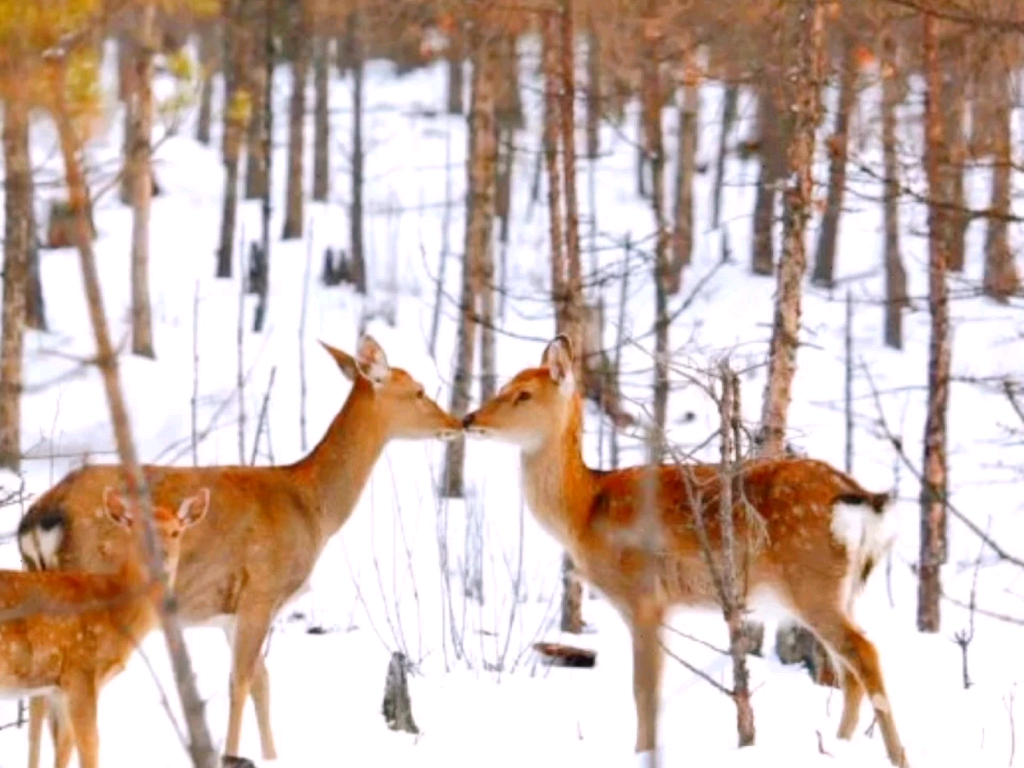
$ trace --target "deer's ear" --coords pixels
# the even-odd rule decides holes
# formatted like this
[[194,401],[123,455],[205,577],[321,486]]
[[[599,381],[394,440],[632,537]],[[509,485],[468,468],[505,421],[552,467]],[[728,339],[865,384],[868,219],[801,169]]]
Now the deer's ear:
[[354,381],[359,374],[356,362],[354,358],[341,350],[334,347],[321,340],[319,342],[332,357],[345,377],[350,381]]
[[126,529],[131,529],[134,522],[133,516],[129,510],[121,494],[112,486],[106,486],[103,491],[103,508],[106,515],[114,523]]
[[573,372],[573,355],[571,342],[565,334],[560,334],[549,342],[542,356],[542,366],[547,368],[552,379],[558,384],[561,391],[565,394],[570,394],[575,391],[576,384]]
[[186,527],[190,527],[201,521],[208,511],[210,498],[210,492],[208,487],[202,487],[198,493],[183,500],[178,510],[177,516],[180,522]]
[[359,342],[356,358],[356,364],[359,374],[365,377],[375,386],[379,386],[384,383],[390,373],[390,368],[384,351],[372,336],[364,334]]

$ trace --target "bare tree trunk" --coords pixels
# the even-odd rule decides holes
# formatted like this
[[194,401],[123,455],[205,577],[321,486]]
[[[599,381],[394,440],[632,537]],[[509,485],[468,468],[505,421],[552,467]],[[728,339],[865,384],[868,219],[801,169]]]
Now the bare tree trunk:
[[823,0],[803,0],[793,50],[797,60],[797,73],[788,102],[793,104],[793,125],[788,154],[789,172],[793,181],[786,191],[787,213],[784,223],[783,250],[778,269],[778,281],[762,417],[762,451],[768,455],[781,455],[784,451],[787,416],[796,364],[801,308],[802,280],[806,267],[805,235],[813,203],[813,187],[812,166],[817,128],[822,112],[820,100],[824,15]]
[[314,117],[312,197],[315,201],[324,202],[328,200],[330,188],[330,151],[329,147],[330,137],[329,100],[330,38],[324,35],[317,35],[314,41],[314,90],[315,94]]
[[364,177],[363,124],[364,52],[363,43],[362,12],[358,7],[349,14],[350,34],[349,41],[353,82],[352,103],[351,189],[350,212],[350,255],[352,268],[355,273],[355,284],[357,292],[365,297],[367,289],[366,265],[363,240],[363,211]]
[[903,345],[902,322],[902,312],[908,305],[906,272],[902,261],[900,249],[900,224],[899,215],[900,181],[896,133],[897,125],[895,111],[896,106],[901,100],[900,85],[895,40],[888,31],[883,41],[881,122],[884,174],[884,259],[886,278],[885,324],[884,340],[886,345],[901,350]]
[[847,30],[843,35],[843,56],[841,66],[839,98],[834,132],[827,142],[830,157],[827,197],[816,249],[812,278],[814,284],[829,287],[833,286],[839,228],[845,192],[849,119],[856,102],[857,87],[856,37]]
[[557,38],[553,22],[548,18],[542,24],[542,60],[544,95],[544,111],[542,131],[543,152],[547,183],[549,222],[549,237],[551,256],[551,289],[556,321],[556,330],[562,333],[565,325],[568,299],[566,289],[567,284],[562,216],[561,179],[558,164],[558,144],[559,108],[557,88],[558,77]]
[[724,172],[725,158],[728,151],[728,138],[737,118],[738,102],[738,86],[730,81],[725,84],[718,147],[715,163],[715,177],[712,207],[712,229],[718,229],[721,219],[721,205],[724,181]]
[[[966,230],[970,223],[970,215],[967,211],[964,184],[966,156],[965,115],[966,105],[966,73],[960,71],[951,64],[947,64],[947,70],[942,77],[940,102],[942,106],[941,115],[945,122],[945,132],[946,158],[939,171],[942,181],[947,208],[945,215],[945,235],[948,239],[947,252],[947,270],[960,273],[964,270]],[[956,45],[953,52],[962,56],[962,45]]]
[[150,0],[142,10],[138,50],[134,60],[137,67],[137,74],[135,80],[132,135],[133,143],[131,150],[132,208],[133,217],[132,230],[131,277],[132,299],[132,353],[151,359],[155,358],[149,290],[149,247],[152,180],[151,141],[154,109],[152,92],[155,0]]
[[285,214],[282,239],[302,238],[304,226],[303,163],[305,128],[306,90],[310,60],[310,45],[309,0],[301,0],[291,8],[292,18],[292,89],[289,107],[288,161]]
[[[146,522],[145,528],[149,552],[155,557],[157,544],[152,524],[152,509],[147,484],[139,466],[119,379],[117,359],[109,334],[91,241],[91,229],[88,217],[88,195],[84,176],[80,164],[74,131],[61,88],[56,88],[57,107],[55,113],[62,155],[65,165],[70,207],[75,216],[77,246],[91,324],[96,338],[97,354],[117,445],[130,495],[140,498]],[[189,734],[188,750],[195,768],[216,768],[218,762],[204,717],[204,703],[198,692],[172,594],[168,591],[161,609],[160,616]]]
[[[262,124],[260,135],[262,142],[259,152],[265,163],[263,170],[269,181],[272,163],[273,107],[272,97],[273,89],[272,77],[276,60],[274,31],[275,11],[275,0],[264,0],[263,35],[263,54],[261,60],[264,71],[260,82],[263,88],[263,93],[260,102],[262,106],[260,117]],[[271,214],[271,189],[269,183],[264,188],[261,203],[261,242],[257,289],[258,299],[254,314],[253,329],[254,334],[262,332],[266,317],[269,292],[269,274],[271,254],[270,222]]]
[[753,248],[751,268],[755,275],[771,275],[774,267],[774,237],[775,211],[778,186],[784,177],[786,170],[785,148],[787,143],[792,144],[783,125],[784,121],[789,122],[777,107],[771,87],[766,84],[760,88],[758,104],[758,117],[761,169],[756,194],[753,218]]
[[939,213],[948,186],[943,184],[943,117],[939,102],[942,87],[937,52],[936,18],[924,12],[922,29],[923,63],[926,81],[925,112],[925,168],[928,179],[929,196],[933,202],[929,207],[929,308],[931,320],[928,375],[928,407],[924,435],[923,480],[921,490],[921,523],[918,610],[917,624],[919,631],[936,632],[940,629],[940,567],[946,558],[946,532],[947,520],[945,504],[947,479],[946,450],[946,419],[948,408],[951,355],[948,297],[946,278],[949,243],[947,236],[947,223]]
[[209,145],[210,141],[212,110],[213,80],[220,58],[217,54],[217,28],[214,22],[210,21],[202,24],[198,37],[198,52],[201,80],[199,99],[199,105],[196,132],[196,139],[201,143]]
[[520,62],[516,35],[503,31],[498,38],[500,76],[497,83],[498,91],[496,98],[496,112],[499,131],[512,131],[524,127],[524,119],[520,86],[519,67]]
[[[459,357],[449,411],[460,416],[468,411],[476,325],[476,302],[483,292],[485,265],[492,257],[492,233],[495,214],[495,195],[497,154],[496,127],[497,53],[480,18],[471,21],[470,43],[473,59],[471,90],[468,177],[468,196],[461,318],[458,335]],[[448,443],[443,494],[448,497],[463,497],[464,438]]]
[[587,80],[586,103],[586,149],[587,159],[591,161],[597,160],[600,150],[600,129],[602,97],[601,78],[601,58],[599,38],[591,18],[588,26],[587,35],[587,56],[586,60]]
[[249,53],[251,33],[248,6],[252,0],[228,0],[227,19],[224,25],[229,62],[226,93],[224,156],[225,172],[225,185],[217,260],[216,277],[221,278],[230,278],[232,273],[233,251],[237,213],[239,163],[243,132],[249,118],[250,84],[247,74],[249,66]]
[[684,40],[683,70],[680,90],[677,94],[678,104],[678,144],[675,193],[674,225],[672,235],[672,265],[667,277],[667,288],[670,294],[678,293],[682,285],[682,270],[690,264],[694,237],[693,188],[696,177],[700,101],[699,76],[695,53],[691,40]]
[[21,445],[21,406],[23,349],[29,252],[32,245],[30,227],[32,218],[28,215],[32,205],[31,164],[28,150],[29,115],[27,105],[16,89],[4,103],[3,130],[5,213],[3,283],[2,334],[0,338],[0,467],[20,471]]
[[1002,304],[1019,289],[1020,283],[1016,268],[1014,254],[1010,247],[1008,233],[1012,202],[1012,185],[1011,176],[1013,165],[1011,138],[1011,101],[1009,73],[1001,73],[991,87],[996,91],[993,95],[992,119],[985,122],[986,130],[991,130],[994,150],[990,207],[991,213],[987,226],[983,280],[984,292]]
[[454,21],[450,31],[446,55],[448,74],[447,103],[447,110],[449,114],[464,114],[464,72],[463,65],[465,54],[463,43],[464,32],[459,21]]
[[265,74],[265,52],[255,44],[248,76],[251,82],[249,118],[246,130],[246,160],[244,190],[244,197],[248,200],[261,200],[270,185],[269,170],[269,158],[264,156],[263,117],[266,86],[264,82]]
[[118,93],[124,109],[123,118],[123,165],[118,187],[120,201],[126,205],[131,205],[133,194],[131,159],[135,143],[133,134],[136,124],[136,120],[133,114],[138,71],[137,58],[140,53],[138,44],[126,33],[121,33],[117,39],[118,87]]

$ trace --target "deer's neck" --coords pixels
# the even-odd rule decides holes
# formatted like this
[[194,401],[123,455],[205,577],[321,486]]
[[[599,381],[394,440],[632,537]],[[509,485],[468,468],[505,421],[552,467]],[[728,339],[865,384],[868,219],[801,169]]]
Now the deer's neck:
[[527,503],[540,523],[570,551],[583,533],[596,490],[595,473],[585,465],[582,452],[582,406],[576,402],[571,416],[562,431],[553,435],[534,451],[523,451],[521,455],[522,480]]
[[132,557],[121,568],[120,578],[125,594],[124,601],[119,603],[114,609],[118,616],[118,624],[124,628],[124,636],[133,642],[140,640],[154,627],[158,620],[158,606],[164,594],[163,587],[157,577],[151,577],[149,568],[141,564],[131,562]]
[[321,533],[325,539],[335,534],[350,516],[375,465],[387,441],[385,422],[367,382],[356,381],[342,409],[332,422],[323,438],[307,457],[294,466],[300,482],[311,484],[318,498]]

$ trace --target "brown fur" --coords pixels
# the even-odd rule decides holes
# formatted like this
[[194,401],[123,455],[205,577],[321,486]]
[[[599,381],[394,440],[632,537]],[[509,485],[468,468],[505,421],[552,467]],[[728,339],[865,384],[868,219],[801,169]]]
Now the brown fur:
[[[82,768],[98,768],[97,700],[102,687],[122,670],[135,647],[158,622],[157,603],[164,593],[160,581],[152,578],[140,526],[118,495],[109,488],[96,498],[104,500],[103,515],[133,540],[117,573],[0,571],[0,620],[0,652],[0,691],[26,691],[48,689],[58,694],[61,714],[54,731],[56,768],[66,768],[74,745]],[[182,504],[179,511],[157,505],[152,516],[163,556],[162,564],[171,584],[178,565],[182,532],[202,519],[209,501],[206,490]],[[38,734],[44,713],[38,703],[46,700],[38,696],[33,701],[30,729]],[[29,768],[37,768],[39,762],[38,735],[30,745]]]
[[[275,614],[307,581],[325,544],[348,519],[385,444],[392,438],[421,439],[458,435],[461,423],[423,394],[423,387],[404,370],[389,367],[380,346],[365,336],[356,359],[324,344],[352,385],[348,398],[317,447],[295,464],[269,467],[213,466],[195,468],[146,465],[143,469],[157,502],[178,498],[203,484],[211,488],[213,500],[206,522],[184,538],[176,590],[183,620],[195,625],[224,614],[235,618],[226,755],[237,755],[243,704],[251,693],[256,709],[264,759],[277,756],[269,721],[269,684],[261,650]],[[34,503],[19,528],[19,545],[25,559],[33,525],[45,514],[61,510],[65,531],[58,551],[59,567],[102,571],[114,566],[125,546],[122,534],[96,514],[94,499],[102,486],[119,483],[120,467],[96,465],[72,472]]]
[[[572,380],[572,352],[565,337],[558,337],[546,348],[541,367],[521,371],[491,399],[463,420],[467,431],[519,444],[522,449],[522,478],[525,497],[536,518],[567,549],[580,573],[609,597],[630,626],[634,641],[634,688],[638,718],[637,753],[655,749],[661,653],[657,638],[664,614],[674,606],[717,606],[720,600],[697,533],[702,520],[713,553],[722,552],[719,512],[720,474],[717,465],[695,464],[657,466],[658,491],[654,531],[642,530],[643,484],[652,467],[634,467],[613,471],[595,471],[585,466],[581,452],[582,402]],[[856,579],[862,576],[860,565],[833,531],[835,504],[868,506],[867,515],[880,515],[887,497],[866,491],[850,477],[823,462],[807,458],[757,459],[742,465],[740,483],[745,497],[757,512],[755,520],[737,496],[733,511],[740,585],[746,585],[748,597],[766,588],[826,643],[844,664],[844,709],[839,736],[849,739],[855,728],[864,685],[872,695],[889,757],[895,765],[903,764],[903,752],[888,706],[876,651],[846,613],[846,602]],[[643,576],[653,569],[655,581],[653,594]]]

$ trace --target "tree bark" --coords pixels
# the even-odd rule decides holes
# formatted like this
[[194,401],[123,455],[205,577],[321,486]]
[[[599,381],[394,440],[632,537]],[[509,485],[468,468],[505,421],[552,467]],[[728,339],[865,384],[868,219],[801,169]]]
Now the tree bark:
[[230,278],[232,274],[234,241],[237,213],[239,163],[243,133],[248,120],[251,103],[251,84],[247,73],[250,65],[251,29],[248,7],[252,0],[228,0],[227,17],[225,28],[227,55],[229,61],[227,78],[224,141],[225,189],[223,197],[222,212],[216,274],[217,278]]
[[829,171],[826,203],[818,238],[812,275],[812,283],[826,287],[833,287],[838,236],[846,183],[846,168],[848,156],[848,135],[850,114],[856,104],[857,84],[856,38],[852,32],[846,31],[843,35],[843,54],[841,66],[839,97],[834,131],[827,144],[829,151]]
[[293,41],[292,52],[293,56],[292,67],[293,79],[289,110],[288,160],[285,215],[282,239],[302,238],[304,227],[303,163],[305,128],[306,89],[310,60],[310,31],[308,0],[302,0],[290,11],[296,17],[292,19]]
[[947,488],[946,431],[951,360],[948,296],[946,279],[949,243],[946,223],[940,212],[948,186],[943,183],[943,117],[940,102],[942,85],[937,53],[936,18],[925,12],[922,27],[923,61],[926,83],[925,106],[925,166],[931,203],[928,214],[930,344],[928,371],[928,404],[924,435],[923,478],[920,497],[921,521],[918,609],[917,623],[919,631],[938,632],[940,627],[940,567],[946,557],[946,532],[947,520],[945,502]]
[[460,115],[464,113],[464,71],[463,66],[465,55],[463,44],[463,32],[459,21],[453,21],[450,28],[446,58],[448,74],[447,101],[447,114]]
[[591,161],[597,160],[600,150],[600,130],[602,97],[601,70],[601,55],[598,34],[591,19],[587,30],[586,61],[587,80],[586,103],[586,151],[587,159]]
[[[459,417],[467,412],[470,398],[470,377],[473,370],[474,344],[477,321],[476,307],[483,289],[484,266],[491,257],[493,223],[495,215],[495,197],[497,152],[496,129],[497,51],[485,33],[481,19],[472,20],[469,40],[473,57],[469,135],[468,190],[461,316],[458,334],[458,362],[449,410]],[[450,498],[463,496],[464,438],[447,443],[444,494]]]
[[1013,166],[1011,143],[1011,115],[1012,97],[1010,93],[1009,74],[1001,72],[993,84],[992,119],[985,122],[986,130],[991,130],[993,143],[993,163],[990,210],[984,250],[985,256],[983,279],[983,289],[985,294],[1004,304],[1019,289],[1020,283],[1016,268],[1014,254],[1009,244],[1008,233],[1012,202],[1012,182],[1011,177]]
[[730,81],[725,84],[718,147],[715,163],[715,176],[712,206],[712,229],[718,229],[721,219],[721,206],[724,183],[724,172],[725,160],[728,149],[728,138],[737,118],[738,102],[738,86]]
[[[965,114],[967,98],[964,73],[949,63],[944,69],[940,63],[941,93],[939,100],[942,106],[940,119],[945,120],[944,135],[946,150],[944,161],[939,168],[947,207],[944,217],[945,236],[948,240],[947,251],[947,269],[958,273],[963,271],[965,258],[965,235],[971,219],[966,206],[964,178],[966,158]],[[963,57],[962,46],[957,45],[951,53],[959,61]]]
[[768,455],[781,455],[784,451],[787,416],[796,364],[801,308],[802,280],[806,267],[805,236],[813,202],[813,186],[812,167],[817,127],[821,117],[820,95],[824,17],[823,0],[803,0],[792,51],[797,58],[797,73],[786,101],[793,104],[793,125],[788,154],[788,169],[792,182],[786,191],[787,211],[784,222],[783,247],[777,275],[777,290],[762,416],[762,450]]
[[544,112],[542,130],[543,153],[547,182],[551,276],[551,292],[555,315],[557,332],[562,332],[566,321],[567,284],[562,214],[562,196],[560,170],[558,164],[559,123],[557,37],[553,22],[546,20],[542,26],[542,56]]
[[363,42],[362,11],[358,9],[351,12],[349,16],[350,31],[349,42],[353,82],[352,99],[351,193],[349,222],[350,226],[350,257],[355,279],[355,286],[358,293],[365,296],[367,292],[366,264],[364,251],[363,234],[364,157],[363,142],[364,71],[365,67]]
[[778,187],[785,175],[787,162],[785,149],[787,141],[791,144],[783,123],[788,122],[777,106],[770,86],[763,84],[760,90],[758,105],[758,118],[761,167],[756,194],[753,218],[753,247],[751,269],[754,274],[766,276],[772,274],[774,263],[774,239],[775,211]]
[[117,39],[118,87],[119,98],[124,108],[123,119],[123,164],[118,186],[120,202],[131,206],[133,195],[131,160],[135,144],[133,133],[136,126],[136,119],[133,114],[135,95],[137,88],[139,45],[126,33],[121,33]]
[[314,90],[315,94],[314,117],[312,199],[319,202],[327,202],[330,190],[330,135],[329,100],[330,38],[324,35],[318,35],[314,41]]
[[895,349],[903,349],[902,312],[908,305],[906,272],[902,261],[900,249],[900,220],[899,213],[900,187],[899,162],[897,156],[897,125],[895,108],[902,99],[900,75],[898,71],[896,44],[892,34],[887,32],[882,44],[883,58],[881,118],[884,176],[884,260],[886,279],[885,322],[884,340],[886,345]]
[[[264,121],[263,116],[267,89],[266,85],[266,51],[254,41],[263,25],[254,17],[265,15],[253,13],[252,25],[253,45],[247,73],[251,86],[249,93],[251,107],[246,128],[246,161],[244,188],[244,196],[246,200],[261,200],[270,188],[270,158],[264,153],[271,146],[264,141]],[[259,0],[253,11],[263,6],[272,0]]]
[[5,200],[2,328],[0,338],[0,465],[16,472],[20,470],[21,446],[21,401],[24,331],[26,311],[26,288],[28,284],[28,263],[32,234],[30,230],[32,198],[30,157],[28,153],[29,114],[27,105],[16,90],[5,102],[2,134],[5,174],[4,182]]
[[216,27],[213,22],[207,22],[202,25],[198,37],[198,51],[200,70],[202,81],[199,96],[199,105],[196,132],[196,139],[201,143],[208,145],[210,141],[212,110],[213,78],[220,58],[217,54],[217,36]]
[[132,291],[132,353],[151,359],[155,358],[149,288],[149,248],[152,181],[151,141],[154,109],[152,89],[154,40],[155,0],[151,0],[143,7],[136,57],[137,74],[135,80],[131,155],[132,213],[131,287]]
[[692,44],[686,39],[683,63],[683,71],[678,96],[678,143],[675,194],[674,226],[672,236],[672,264],[666,287],[671,295],[678,294],[682,283],[682,271],[691,261],[694,234],[693,189],[696,177],[700,99],[698,66]]

